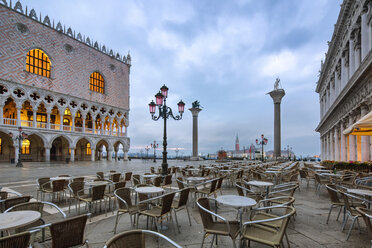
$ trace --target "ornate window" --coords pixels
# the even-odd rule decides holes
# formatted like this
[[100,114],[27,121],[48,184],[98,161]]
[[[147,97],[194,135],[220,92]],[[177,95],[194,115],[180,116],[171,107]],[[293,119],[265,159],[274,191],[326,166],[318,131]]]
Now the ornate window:
[[102,76],[99,72],[93,72],[90,76],[90,90],[95,91],[100,93],[104,93],[104,90],[105,84],[104,80]]
[[86,155],[91,155],[92,151],[91,152],[91,147],[90,143],[87,143],[86,148]]
[[30,141],[28,139],[24,139],[22,142],[22,154],[30,154]]
[[26,61],[26,71],[46,77],[50,78],[50,73],[51,65],[50,60],[48,57],[42,50],[38,49],[32,49],[34,50],[30,50],[27,54]]

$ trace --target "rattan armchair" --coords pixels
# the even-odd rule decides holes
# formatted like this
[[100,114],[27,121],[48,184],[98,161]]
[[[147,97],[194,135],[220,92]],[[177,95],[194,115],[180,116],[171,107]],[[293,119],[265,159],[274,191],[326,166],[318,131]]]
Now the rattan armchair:
[[161,176],[158,176],[154,178],[153,183],[154,186],[159,187],[161,186],[162,178]]
[[146,247],[146,236],[155,236],[155,237],[165,241],[170,245],[177,248],[182,248],[182,247],[167,237],[163,235],[160,233],[148,230],[131,230],[116,235],[107,241],[104,247],[105,248],[144,248]]
[[119,182],[121,177],[121,173],[115,173],[111,175],[110,176],[110,180],[115,183]]
[[[239,234],[240,229],[240,225],[238,221],[229,221],[223,217],[211,211],[210,205],[209,201],[215,199],[202,198],[197,199],[197,205],[199,209],[199,213],[200,213],[204,229],[204,231],[201,248],[203,247],[204,241],[208,233],[213,235],[212,241],[212,245],[216,235],[228,236],[232,239],[233,247],[236,248],[235,240]],[[214,218],[218,219],[215,222]]]
[[174,199],[172,205],[172,209],[175,215],[176,224],[179,232],[180,234],[180,232],[177,215],[177,211],[179,211],[183,209],[186,209],[189,221],[190,226],[192,225],[191,222],[191,220],[189,212],[187,205],[187,203],[190,191],[191,188],[185,188],[181,190],[180,189],[180,194],[179,199]]
[[44,194],[51,191],[50,177],[44,177],[42,178],[38,178],[36,181],[38,186],[36,190],[37,191],[37,195],[36,199],[38,200],[39,194],[40,192],[40,199],[43,200],[43,194]]
[[49,227],[51,233],[52,239],[49,241],[41,243],[35,243],[34,246],[36,247],[47,248],[51,247],[56,248],[64,248],[69,247],[80,246],[84,245],[89,248],[88,241],[85,237],[85,229],[88,215],[86,214],[67,219],[50,224],[46,224],[35,228],[35,229],[39,229]]
[[[362,217],[367,227],[368,233],[370,238],[372,239],[372,223],[371,225],[372,215],[372,210],[370,209],[358,207],[356,209],[359,214],[361,214]],[[372,244],[372,240],[371,241],[371,246]]]
[[97,208],[97,203],[99,200],[100,204],[100,208],[101,206],[101,201],[104,200],[105,204],[105,213],[107,217],[107,213],[106,200],[105,191],[106,185],[98,185],[100,186],[96,186],[92,187],[91,192],[91,193],[87,195],[82,192],[78,192],[78,196],[79,202],[78,206],[80,210],[80,201],[81,201],[85,202],[88,206],[89,212],[92,213],[92,206],[95,202],[96,204],[95,208]]
[[338,220],[341,212],[344,206],[344,202],[341,200],[340,199],[338,195],[340,193],[333,184],[327,184],[326,187],[328,194],[330,198],[331,204],[329,211],[329,213],[327,219],[326,224],[328,224],[331,213],[333,209],[339,207],[340,209],[336,220]]
[[18,204],[25,203],[25,202],[29,202],[31,198],[31,196],[18,196],[20,197],[15,197],[6,199],[4,200],[0,200],[0,211],[3,212],[8,209]]
[[0,247],[3,248],[28,248],[30,244],[31,232],[29,231],[25,232],[19,233],[12,235],[11,235],[4,237],[0,237]]
[[132,216],[134,215],[134,222],[136,219],[136,214],[138,213],[139,209],[137,205],[133,205],[132,203],[131,194],[131,189],[129,188],[120,188],[116,190],[115,190],[114,194],[117,200],[118,209],[115,223],[114,232],[116,235],[116,231],[120,216],[123,214],[128,213],[130,217],[131,226],[133,226]]
[[71,202],[73,200],[75,200],[75,206],[76,210],[80,215],[80,206],[78,209],[78,205],[79,197],[78,192],[80,192],[80,196],[86,196],[83,192],[85,183],[83,182],[85,181],[74,181],[69,184],[68,187],[70,191],[69,206],[69,212],[70,214]]
[[131,181],[132,176],[132,172],[126,172],[124,175],[124,181],[129,182]]
[[267,245],[277,248],[279,248],[282,243],[289,221],[289,218],[295,214],[295,208],[290,206],[275,206],[270,209],[281,210],[285,212],[285,213],[281,215],[274,215],[277,217],[270,218],[266,218],[257,220],[253,220],[243,223],[241,234],[241,242],[249,241],[247,242],[253,241]]
[[96,172],[97,179],[104,179],[104,173],[102,172]]
[[169,174],[165,176],[163,185],[160,186],[164,188],[168,187],[170,188],[172,184],[172,174]]
[[[15,233],[20,233],[28,230],[32,228],[38,226],[43,225],[46,223],[45,222],[42,217],[43,217],[43,213],[44,205],[48,205],[55,208],[63,217],[64,218],[66,218],[66,214],[56,205],[50,202],[47,202],[44,201],[40,202],[29,202],[18,204],[12,207],[8,208],[5,212],[24,211],[28,210],[29,211],[35,211],[40,212],[41,216],[41,218],[33,222],[21,227],[19,227],[15,229]],[[34,239],[34,240],[39,241],[44,241],[45,239],[45,231],[43,228],[42,232],[42,236],[41,237],[37,235]]]
[[[175,193],[173,192],[167,194],[152,198],[139,202],[139,204],[149,203],[155,200],[161,199],[161,203],[160,206],[154,206],[150,209],[142,210],[139,211],[137,215],[137,229],[138,227],[139,216],[142,215],[152,218],[154,220],[157,231],[160,231],[159,224],[162,225],[163,220],[167,219],[169,216],[171,221],[173,224],[173,220],[171,212],[172,208],[171,208],[173,200]],[[174,231],[176,232],[175,228]]]
[[141,183],[140,176],[139,174],[135,174],[133,175],[132,176],[132,186],[136,186]]
[[350,239],[349,238],[354,225],[355,221],[357,221],[358,227],[360,231],[360,228],[358,218],[362,216],[356,209],[357,208],[353,207],[349,200],[351,198],[356,197],[354,196],[343,192],[340,194],[342,194],[344,202],[344,207],[346,211],[346,217],[342,226],[342,230],[344,230],[348,219],[349,217],[352,219],[352,223],[350,226],[347,236],[346,240]]
[[[213,194],[216,199],[217,196],[216,191],[217,181],[218,183],[218,178],[217,178],[215,179],[214,179],[207,181],[206,182],[195,185],[195,199],[197,199],[197,194],[201,194],[204,198],[204,196],[208,197]],[[210,185],[209,187],[205,187],[207,184],[211,184]],[[203,185],[204,187],[200,188],[197,187],[200,186]]]
[[261,193],[252,191],[252,190],[247,187],[246,186],[248,185],[244,185],[244,187],[242,182],[236,182],[235,186],[236,186],[237,191],[240,196],[245,196],[253,199],[257,201],[257,202],[262,199]]
[[58,197],[59,200],[60,198],[60,194],[62,194],[62,196],[65,192],[65,188],[66,180],[62,179],[59,180],[49,181],[41,185],[42,191],[44,194],[47,193],[52,196],[50,200],[52,202],[53,202],[55,195],[56,193]]

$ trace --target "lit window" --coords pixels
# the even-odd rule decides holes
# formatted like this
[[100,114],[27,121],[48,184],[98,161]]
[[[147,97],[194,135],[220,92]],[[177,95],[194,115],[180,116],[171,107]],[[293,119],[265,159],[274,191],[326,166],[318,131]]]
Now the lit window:
[[90,77],[90,90],[95,91],[100,93],[104,93],[104,88],[105,84],[104,80],[102,76],[99,72],[93,72]]
[[64,110],[64,115],[71,115],[71,113],[69,109],[67,107],[65,111]]
[[50,73],[51,65],[50,61],[48,57],[42,50],[38,49],[33,49],[27,53],[26,62],[26,71],[46,77],[50,77]]
[[22,141],[22,154],[30,154],[30,141],[27,139],[26,139]]
[[91,155],[91,147],[90,143],[87,143],[86,150],[86,155]]
[[66,118],[64,118],[63,121],[63,125],[70,126],[70,120]]
[[2,154],[2,138],[0,138],[0,154]]

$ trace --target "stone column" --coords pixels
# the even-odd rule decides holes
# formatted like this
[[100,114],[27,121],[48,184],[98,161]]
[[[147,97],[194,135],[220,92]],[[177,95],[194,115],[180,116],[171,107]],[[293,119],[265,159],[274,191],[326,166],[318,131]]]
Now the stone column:
[[37,128],[37,107],[35,111],[35,109],[33,109],[33,128]]
[[124,149],[124,161],[128,161],[128,151],[125,151]]
[[91,148],[91,161],[93,161],[94,163],[95,159],[95,148]]
[[73,162],[74,162],[75,154],[75,148],[70,148],[70,161]]
[[325,151],[324,146],[324,137],[322,137],[320,138],[321,148],[321,159],[322,161],[325,160],[324,155],[324,149]]
[[82,115],[82,132],[85,133],[85,127],[86,129],[85,124],[85,116],[83,117]]
[[108,161],[112,161],[112,157],[113,149],[111,148],[110,147],[107,151],[107,159]]
[[71,120],[72,124],[71,127],[71,131],[75,131],[75,117],[73,113],[72,116],[72,122]]
[[[356,145],[356,140],[354,135],[349,135],[349,157],[351,161],[356,161],[356,151],[355,153],[356,149],[355,147]],[[353,126],[353,121],[351,117],[349,119],[349,128],[352,124]]]
[[349,77],[350,79],[353,75],[355,71],[355,58],[354,41],[354,32],[352,32],[351,38],[349,40]]
[[3,125],[4,123],[3,111],[4,105],[0,105],[0,125]]
[[60,113],[60,130],[63,130],[63,115],[64,111],[59,111]]
[[50,161],[50,147],[45,147],[45,161],[48,162]]
[[341,161],[346,161],[347,159],[347,148],[346,137],[343,133],[344,129],[344,125],[341,121],[340,131],[341,141],[341,154],[340,152],[341,157]]
[[334,152],[335,156],[334,154],[334,160],[336,161],[340,161],[340,155],[339,138],[339,133],[338,126],[336,126],[334,130],[334,148],[335,146]]
[[369,35],[369,28],[367,24],[367,17],[368,7],[365,9],[364,9],[361,15],[361,60],[363,61],[364,57],[365,58],[369,51],[370,36]]
[[95,134],[95,121],[96,123],[95,117],[92,116],[92,134]]
[[328,160],[329,160],[329,142],[328,133],[326,133],[325,136],[325,159]]
[[118,146],[114,148],[115,156],[114,155],[115,161],[118,161],[118,154],[119,146]]
[[192,160],[199,160],[198,153],[198,116],[199,112],[203,109],[197,108],[190,108],[189,110],[191,111],[193,118],[193,132],[192,149]]
[[45,128],[50,129],[51,127],[50,122],[51,110],[47,110],[47,127]]
[[17,113],[16,126],[21,127],[21,114],[22,104],[17,104],[16,107]]
[[[363,163],[365,161],[369,161],[370,159],[370,136],[362,136],[361,139],[361,145],[362,159]],[[361,117],[365,116],[368,112],[368,108],[366,105],[362,105],[361,108]]]
[[274,152],[273,157],[277,158],[281,156],[281,122],[280,109],[281,101],[285,94],[285,91],[282,89],[276,89],[268,93],[272,97],[274,104]]

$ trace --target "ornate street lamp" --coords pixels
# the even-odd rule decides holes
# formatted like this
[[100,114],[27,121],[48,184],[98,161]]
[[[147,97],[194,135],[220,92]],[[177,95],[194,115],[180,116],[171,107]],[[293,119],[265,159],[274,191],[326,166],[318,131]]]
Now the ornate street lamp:
[[[22,142],[23,140],[28,138],[28,135],[26,133],[22,132],[22,127],[18,127],[18,132],[20,133],[13,138],[16,140],[18,140],[19,144],[18,142],[19,149],[18,160],[16,166],[17,167],[23,167],[22,160],[21,162],[22,146]],[[9,135],[12,139],[13,137],[13,133],[10,132]]]
[[153,162],[156,162],[156,149],[158,148],[159,144],[158,145],[154,139],[154,143],[152,145],[151,143],[151,148],[155,149],[154,150],[154,157]]
[[151,148],[147,146],[145,147],[146,153],[146,159],[148,159],[148,152],[150,149]]
[[257,138],[256,140],[256,144],[259,145],[261,145],[262,146],[261,151],[261,160],[263,163],[264,159],[264,145],[267,145],[268,141],[268,139],[264,137],[264,134],[262,134],[261,136],[261,140],[260,142]]
[[[180,114],[176,116],[174,116],[171,108],[166,105],[166,101],[168,94],[168,89],[169,88],[164,85],[160,88],[160,92],[158,92],[155,96],[156,103],[153,102],[155,101],[151,101],[149,105],[149,110],[153,120],[156,121],[163,117],[164,122],[163,149],[162,174],[165,175],[167,174],[168,165],[167,162],[167,141],[166,124],[166,120],[170,117],[171,117],[175,120],[180,120],[182,119],[182,115],[184,112],[184,108],[185,104],[182,100],[177,104],[178,106],[178,110]],[[156,110],[156,106],[158,106],[159,111],[159,115],[157,117],[155,114]]]

